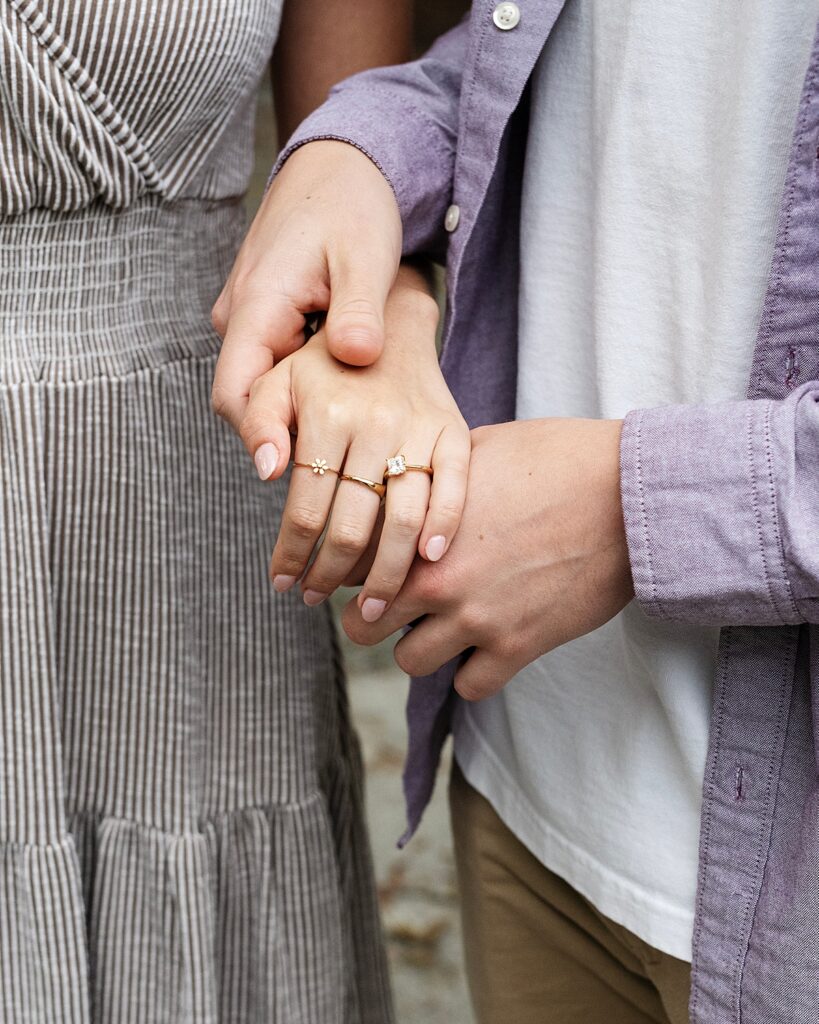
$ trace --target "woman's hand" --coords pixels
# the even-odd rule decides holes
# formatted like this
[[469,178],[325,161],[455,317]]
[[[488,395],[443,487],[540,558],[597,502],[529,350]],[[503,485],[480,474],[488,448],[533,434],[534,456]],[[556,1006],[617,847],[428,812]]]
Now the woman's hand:
[[[380,359],[373,366],[353,367],[340,363],[329,353],[324,329],[254,383],[239,431],[263,479],[275,479],[284,472],[291,454],[291,432],[297,432],[294,466],[282,524],[270,567],[275,588],[284,592],[301,579],[306,604],[318,605],[348,578],[369,544],[379,516],[380,496],[363,483],[340,478],[342,474],[381,484],[388,456],[403,455],[408,465],[431,467],[434,475],[412,470],[388,479],[382,529],[376,555],[358,600],[365,621],[375,622],[398,593],[417,552],[434,562],[445,554],[456,532],[465,500],[470,450],[470,433],[441,375],[435,348],[436,305],[413,270],[403,267],[386,305],[386,343]],[[311,567],[306,567],[326,525],[328,531]],[[310,465],[324,459],[325,472],[314,472]]]

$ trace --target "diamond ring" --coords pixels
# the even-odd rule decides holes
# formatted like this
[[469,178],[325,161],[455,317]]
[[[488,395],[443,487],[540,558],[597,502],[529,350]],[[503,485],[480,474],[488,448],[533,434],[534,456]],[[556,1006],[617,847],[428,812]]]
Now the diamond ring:
[[394,456],[387,458],[385,477],[395,477],[403,475],[409,471],[415,471],[422,472],[433,477],[433,469],[429,466],[425,465],[409,464],[403,454],[398,454]]

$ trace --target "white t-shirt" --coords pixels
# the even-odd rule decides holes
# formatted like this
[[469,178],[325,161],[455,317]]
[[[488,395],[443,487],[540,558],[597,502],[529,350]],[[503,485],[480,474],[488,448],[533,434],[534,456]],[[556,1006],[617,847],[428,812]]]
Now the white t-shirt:
[[[569,0],[535,70],[522,206],[518,417],[620,417],[633,408],[742,398],[746,390],[800,93],[819,10],[819,0],[733,0],[668,3],[663,0]],[[700,806],[718,631],[648,620],[634,603],[606,626],[537,660],[491,700],[463,708],[456,724],[456,756],[469,781],[488,797],[508,826],[550,868],[571,883],[604,913],[662,951],[690,960],[696,880]]]

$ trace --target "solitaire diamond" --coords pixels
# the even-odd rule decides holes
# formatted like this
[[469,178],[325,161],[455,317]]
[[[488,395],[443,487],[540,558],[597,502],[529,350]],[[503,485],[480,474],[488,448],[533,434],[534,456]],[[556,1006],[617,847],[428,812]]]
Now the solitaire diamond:
[[386,476],[390,477],[402,475],[406,472],[406,461],[404,456],[400,454],[387,459],[387,463]]

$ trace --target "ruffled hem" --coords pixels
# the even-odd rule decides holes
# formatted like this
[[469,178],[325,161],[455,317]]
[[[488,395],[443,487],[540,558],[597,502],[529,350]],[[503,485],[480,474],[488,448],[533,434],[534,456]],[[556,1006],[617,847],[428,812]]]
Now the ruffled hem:
[[[241,809],[204,822],[198,832],[173,834],[118,818],[77,815],[69,822],[69,834],[53,845],[0,845],[0,948],[0,1018],[9,1024],[178,1024],[342,1024],[390,1021],[389,997],[380,964],[376,921],[351,931],[352,891],[341,881],[344,871],[323,793],[297,806]],[[361,1005],[354,976],[357,966],[373,972],[369,1006]],[[349,948],[353,932],[372,935],[372,951]]]

